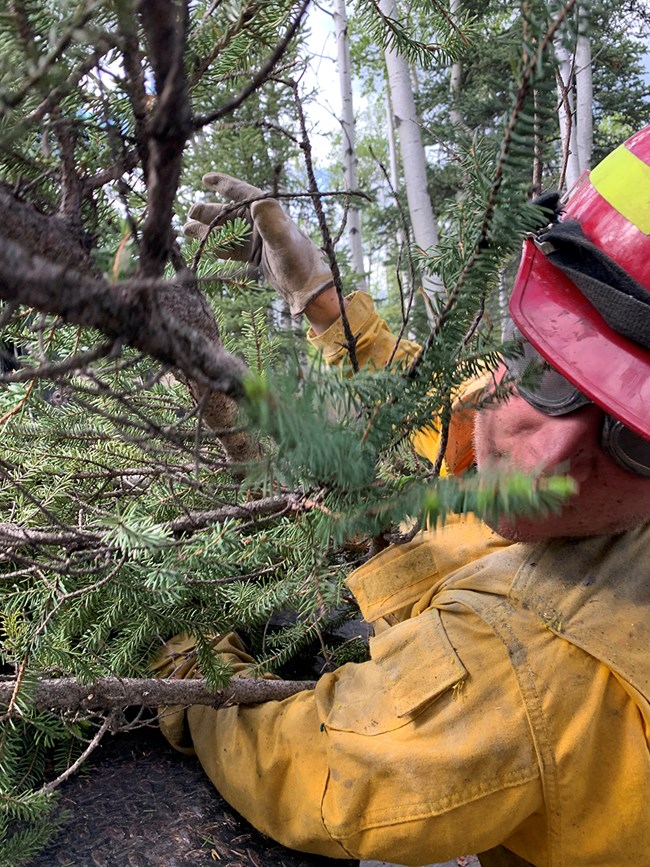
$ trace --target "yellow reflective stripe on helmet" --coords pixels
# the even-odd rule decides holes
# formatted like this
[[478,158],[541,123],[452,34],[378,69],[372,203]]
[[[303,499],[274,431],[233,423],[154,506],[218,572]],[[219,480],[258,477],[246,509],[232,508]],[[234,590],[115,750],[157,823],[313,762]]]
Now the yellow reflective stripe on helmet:
[[591,172],[589,178],[592,184],[598,192],[611,206],[645,234],[650,235],[650,166],[645,163],[623,145],[621,145],[595,167]]

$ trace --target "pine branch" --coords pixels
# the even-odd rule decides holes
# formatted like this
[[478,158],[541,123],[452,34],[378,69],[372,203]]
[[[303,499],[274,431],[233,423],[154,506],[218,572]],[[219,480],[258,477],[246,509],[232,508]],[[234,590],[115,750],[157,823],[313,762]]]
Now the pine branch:
[[[242,363],[209,340],[193,327],[187,325],[159,304],[159,291],[170,291],[170,285],[157,280],[134,280],[111,284],[102,279],[94,280],[73,270],[29,253],[18,243],[6,241],[0,246],[0,298],[33,307],[41,311],[58,315],[66,322],[96,328],[111,338],[121,340],[161,361],[174,365],[189,377],[210,388],[234,396],[242,394]],[[189,294],[193,284],[173,284],[179,292]]]
[[[156,707],[172,705],[204,705],[218,708],[242,704],[249,705],[269,701],[280,701],[301,691],[313,689],[316,683],[312,681],[291,681],[256,678],[234,678],[226,689],[214,690],[208,688],[204,679],[146,679],[107,677],[97,679],[90,683],[81,683],[75,678],[45,679],[38,681],[27,702],[29,707],[37,711],[52,710],[81,711],[108,710],[134,706]],[[7,707],[16,690],[16,681],[0,681],[0,707]]]
[[14,94],[4,96],[0,101],[0,119],[4,117],[10,109],[17,107],[36,85],[40,84],[43,79],[61,58],[66,48],[71,44],[79,30],[83,29],[97,12],[98,3],[93,0],[87,0],[63,31],[57,41],[46,54],[39,56],[39,61],[34,66],[29,75]]
[[230,114],[249,98],[257,90],[263,85],[285,53],[301,24],[309,4],[310,0],[303,1],[294,19],[289,26],[285,35],[269,58],[253,79],[237,96],[220,108],[206,115],[197,117],[194,122],[194,130],[200,130],[205,126]]
[[575,6],[577,0],[566,0],[562,9],[551,22],[532,55],[524,54],[524,65],[506,127],[481,223],[476,240],[453,287],[448,291],[445,304],[439,313],[427,339],[420,352],[411,364],[407,374],[408,378],[414,378],[418,369],[447,322],[468,277],[482,253],[489,248],[492,230],[500,194],[506,175],[506,167],[515,143],[516,128],[531,90],[534,75],[540,64],[543,56],[557,31]]
[[[310,501],[305,501],[295,495],[286,495],[255,500],[242,504],[234,504],[211,510],[190,512],[182,517],[160,525],[161,530],[169,530],[175,535],[191,533],[209,526],[216,525],[229,520],[254,520],[290,512],[295,513],[303,512],[312,507]],[[106,533],[73,527],[58,530],[50,529],[27,528],[15,523],[3,522],[0,526],[0,547],[12,549],[29,546],[59,546],[76,549],[96,547],[106,542]]]
[[195,87],[221,53],[225,51],[237,35],[247,30],[255,16],[264,5],[258,0],[250,0],[241,7],[237,20],[233,22],[220,39],[214,41],[209,50],[203,57],[197,58],[190,75],[189,82],[191,87]]

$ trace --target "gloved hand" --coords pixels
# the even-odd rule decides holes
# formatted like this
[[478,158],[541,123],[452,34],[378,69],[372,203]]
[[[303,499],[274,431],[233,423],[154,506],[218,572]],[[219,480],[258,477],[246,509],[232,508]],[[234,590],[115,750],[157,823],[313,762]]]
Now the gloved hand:
[[[196,639],[185,635],[177,635],[165,643],[154,659],[150,660],[149,667],[155,677],[162,678],[189,679],[202,676],[198,668],[196,650]],[[158,709],[161,732],[174,748],[185,755],[194,755],[194,750],[186,720],[186,707],[181,705],[162,707]],[[216,634],[211,640],[214,653],[219,655],[222,661],[228,663],[233,671],[233,677],[243,677],[250,676],[250,670],[255,660],[247,653],[239,636],[234,632]],[[276,675],[266,673],[262,676],[266,679],[276,679]]]
[[246,244],[219,254],[223,258],[249,262],[260,269],[264,277],[288,303],[293,317],[298,316],[319,294],[333,285],[331,271],[323,253],[295,224],[284,211],[277,200],[270,198],[258,199],[265,194],[259,188],[225,174],[213,172],[205,175],[203,181],[207,187],[233,202],[244,203],[238,206],[197,202],[190,208],[189,220],[184,227],[185,236],[196,239],[204,239],[211,224],[218,226],[237,217],[248,220],[253,231]]

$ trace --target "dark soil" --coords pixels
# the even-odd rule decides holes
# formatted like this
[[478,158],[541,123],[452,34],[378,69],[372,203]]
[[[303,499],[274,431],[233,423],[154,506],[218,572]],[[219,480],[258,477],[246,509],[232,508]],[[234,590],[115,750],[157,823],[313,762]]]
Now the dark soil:
[[61,786],[60,806],[68,814],[61,832],[50,847],[33,862],[34,867],[184,867],[188,865],[232,867],[355,867],[356,861],[335,861],[288,850],[256,831],[222,800],[195,760],[175,753],[156,729],[143,729],[127,735],[107,736],[79,775]]

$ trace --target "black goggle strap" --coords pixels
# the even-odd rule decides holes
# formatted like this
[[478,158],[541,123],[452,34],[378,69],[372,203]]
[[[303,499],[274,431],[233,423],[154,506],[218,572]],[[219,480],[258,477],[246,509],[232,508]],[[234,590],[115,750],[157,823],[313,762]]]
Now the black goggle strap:
[[650,477],[650,442],[613,417],[606,416],[602,432],[601,442],[604,450],[620,465],[629,471],[641,476]]
[[572,220],[553,223],[532,239],[553,265],[567,275],[613,330],[645,348],[650,350],[650,293],[620,266],[586,238],[579,223]]

